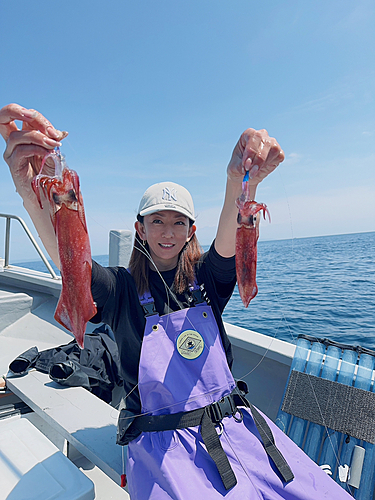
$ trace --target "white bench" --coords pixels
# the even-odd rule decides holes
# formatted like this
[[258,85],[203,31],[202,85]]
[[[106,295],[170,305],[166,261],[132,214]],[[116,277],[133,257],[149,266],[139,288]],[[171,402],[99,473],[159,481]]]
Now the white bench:
[[63,500],[93,500],[95,496],[94,484],[71,462],[40,432],[26,419],[14,417],[0,420],[0,499],[15,500],[25,499],[34,500],[49,499],[53,498]]
[[120,478],[122,471],[122,448],[116,444],[116,430],[118,415],[118,411],[83,388],[77,387],[72,388],[60,386],[51,380],[48,375],[32,370],[26,375],[19,378],[8,374],[7,383],[8,388],[29,406],[33,411],[62,436],[80,453],[98,467],[117,484],[120,485]]

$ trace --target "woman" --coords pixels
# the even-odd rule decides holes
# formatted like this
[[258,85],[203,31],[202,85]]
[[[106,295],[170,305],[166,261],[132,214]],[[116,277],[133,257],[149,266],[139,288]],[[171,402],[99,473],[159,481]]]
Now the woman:
[[[231,374],[232,356],[230,344],[222,323],[221,314],[233,291],[235,284],[235,241],[237,210],[235,202],[241,192],[241,182],[246,169],[250,172],[251,195],[254,200],[257,185],[283,161],[284,154],[276,140],[264,130],[247,129],[241,136],[234,150],[227,169],[227,186],[216,237],[208,252],[202,255],[195,235],[193,200],[185,188],[168,181],[150,187],[141,199],[135,225],[136,236],[129,268],[104,268],[93,261],[92,276],[92,292],[98,311],[92,322],[106,322],[114,332],[119,349],[125,386],[124,405],[119,417],[118,444],[129,444],[127,470],[130,494],[133,500],[158,499],[239,499],[296,499],[348,498],[348,494],[335,483],[271,422],[259,414],[246,400],[244,384],[236,384]],[[56,241],[48,212],[40,209],[30,184],[33,177],[40,171],[41,158],[60,143],[67,133],[58,131],[40,113],[12,104],[0,110],[0,131],[7,142],[4,157],[9,166],[15,184],[51,258],[58,264]],[[23,121],[22,130],[18,130],[14,120]]]

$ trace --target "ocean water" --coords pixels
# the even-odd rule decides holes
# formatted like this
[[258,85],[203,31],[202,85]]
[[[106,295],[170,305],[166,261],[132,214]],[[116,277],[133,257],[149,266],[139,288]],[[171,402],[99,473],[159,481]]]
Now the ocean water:
[[292,343],[299,334],[306,334],[350,344],[375,349],[375,232],[352,234],[263,242],[258,243],[258,267],[257,274],[258,294],[246,310],[241,304],[237,289],[224,313],[224,320]]
[[[350,344],[375,349],[375,232],[284,240],[258,242],[258,268],[257,272],[258,294],[245,310],[236,289],[224,312],[224,321],[293,343],[299,334],[306,334]],[[40,262],[27,262],[20,265],[41,271],[45,271],[44,263]],[[101,265],[108,265],[108,254],[94,257]]]

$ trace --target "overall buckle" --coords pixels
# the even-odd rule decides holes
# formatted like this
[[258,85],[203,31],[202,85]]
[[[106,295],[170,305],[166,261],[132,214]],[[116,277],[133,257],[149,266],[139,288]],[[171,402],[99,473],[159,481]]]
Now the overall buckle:
[[154,302],[150,302],[152,303],[148,303],[142,304],[142,306],[144,313],[144,317],[147,318],[145,317],[156,315],[157,313]]
[[224,397],[220,401],[210,404],[211,415],[213,422],[218,423],[225,417],[236,414],[237,408],[230,394]]

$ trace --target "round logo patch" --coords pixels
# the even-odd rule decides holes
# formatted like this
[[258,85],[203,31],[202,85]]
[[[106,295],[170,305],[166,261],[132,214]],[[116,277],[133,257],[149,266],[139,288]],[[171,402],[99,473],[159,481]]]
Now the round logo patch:
[[204,340],[202,336],[198,332],[194,330],[185,330],[177,337],[176,343],[177,349],[180,355],[186,359],[192,360],[198,358],[202,354],[204,347]]

